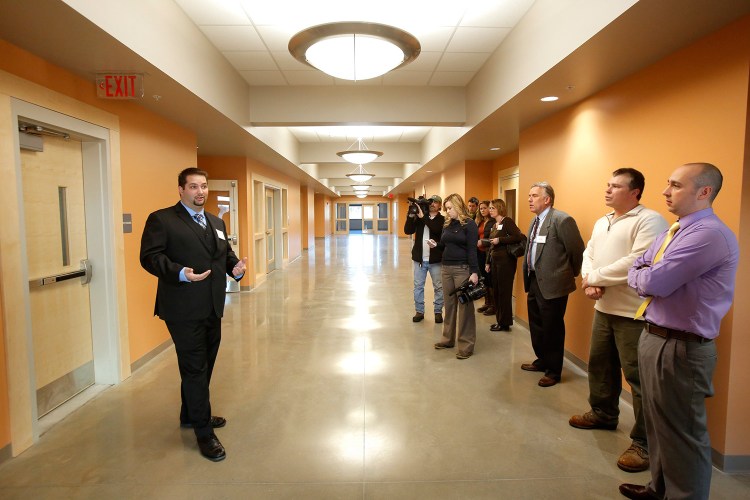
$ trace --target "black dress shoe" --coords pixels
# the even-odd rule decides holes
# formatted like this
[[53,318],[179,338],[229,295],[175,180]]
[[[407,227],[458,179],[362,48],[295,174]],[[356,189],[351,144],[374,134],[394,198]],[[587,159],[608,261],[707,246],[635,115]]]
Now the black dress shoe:
[[226,458],[226,453],[224,447],[218,439],[216,435],[213,433],[205,437],[197,438],[198,446],[202,455],[212,461],[217,462]]
[[[220,428],[225,426],[227,422],[225,418],[218,416],[210,416],[210,426],[213,428]],[[193,428],[193,424],[190,422],[181,422],[179,427],[186,428]]]
[[544,371],[544,369],[537,365],[533,363],[525,363],[521,365],[521,369],[525,371],[529,371],[540,372]]
[[508,326],[503,326],[499,324],[492,324],[490,328],[491,331],[510,331],[510,327]]
[[627,483],[624,483],[619,486],[619,490],[622,495],[628,498],[633,499],[658,499],[659,497],[654,493],[646,486]]

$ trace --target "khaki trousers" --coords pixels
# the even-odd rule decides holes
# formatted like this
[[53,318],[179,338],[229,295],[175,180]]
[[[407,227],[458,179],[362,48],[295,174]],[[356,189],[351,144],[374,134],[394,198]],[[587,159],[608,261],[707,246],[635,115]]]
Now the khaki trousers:
[[476,339],[476,322],[474,305],[473,301],[469,301],[465,304],[460,303],[457,295],[452,292],[470,277],[469,265],[442,265],[442,278],[445,306],[445,315],[443,329],[442,343],[453,345],[457,344],[460,352],[473,353]]

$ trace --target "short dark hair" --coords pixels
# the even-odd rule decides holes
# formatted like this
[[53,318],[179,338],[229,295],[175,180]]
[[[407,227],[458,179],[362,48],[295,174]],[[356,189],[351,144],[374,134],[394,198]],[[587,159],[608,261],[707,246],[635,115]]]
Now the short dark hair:
[[630,177],[629,188],[631,190],[636,189],[640,190],[637,196],[637,200],[640,200],[645,188],[645,178],[643,174],[639,171],[635,169],[631,168],[620,168],[611,173],[613,177],[622,175],[626,175]]
[[187,177],[193,175],[197,175],[202,176],[208,179],[208,173],[196,167],[191,167],[183,170],[178,176],[178,186],[185,188],[187,181]]
[[470,197],[472,198],[469,198],[468,203],[474,203],[478,205],[479,205],[479,201],[478,198],[474,197]]
[[694,179],[694,184],[697,189],[706,186],[712,187],[712,192],[709,201],[713,202],[722,187],[723,181],[723,176],[720,170],[715,165],[704,162],[687,163],[688,166],[696,166],[702,169],[700,172]]

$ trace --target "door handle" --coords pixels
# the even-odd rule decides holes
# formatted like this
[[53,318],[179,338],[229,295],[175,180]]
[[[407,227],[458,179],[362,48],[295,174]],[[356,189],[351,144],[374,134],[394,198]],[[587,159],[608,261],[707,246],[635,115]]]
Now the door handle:
[[266,235],[270,235],[271,233],[270,229],[269,231],[266,231],[265,233]]
[[87,284],[91,281],[92,273],[92,265],[88,259],[81,260],[80,269],[76,271],[34,279],[29,281],[29,289],[39,288],[59,282],[80,277],[81,279],[81,285]]

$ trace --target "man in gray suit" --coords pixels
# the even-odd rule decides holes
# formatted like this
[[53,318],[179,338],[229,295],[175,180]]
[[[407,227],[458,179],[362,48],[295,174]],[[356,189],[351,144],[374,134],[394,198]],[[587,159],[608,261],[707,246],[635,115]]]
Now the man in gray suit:
[[524,283],[527,299],[529,322],[532,344],[537,359],[530,363],[522,364],[521,369],[528,371],[544,372],[544,376],[537,382],[540,387],[550,387],[560,382],[564,353],[565,327],[564,318],[569,294],[576,290],[575,278],[580,272],[585,246],[575,220],[566,213],[553,208],[555,195],[552,187],[547,182],[539,182],[532,185],[528,197],[530,211],[536,214],[528,233],[529,244],[523,267]]

